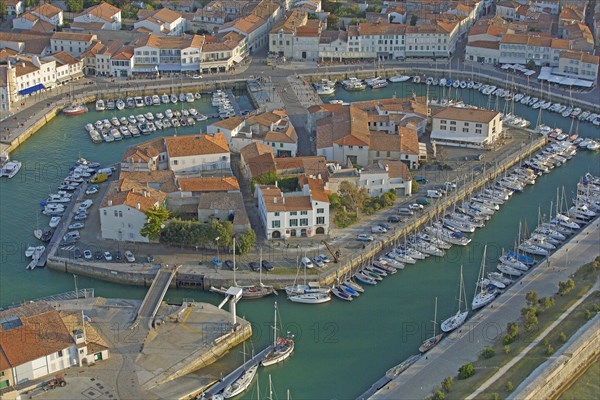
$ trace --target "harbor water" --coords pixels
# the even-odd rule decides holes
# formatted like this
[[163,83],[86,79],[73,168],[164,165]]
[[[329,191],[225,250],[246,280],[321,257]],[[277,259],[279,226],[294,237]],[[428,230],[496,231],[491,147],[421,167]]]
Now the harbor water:
[[[261,393],[265,394],[268,373],[272,375],[273,385],[278,398],[283,398],[288,388],[293,399],[354,399],[393,366],[415,353],[423,340],[431,336],[434,302],[438,297],[438,319],[446,318],[455,311],[460,266],[463,264],[467,298],[472,299],[484,245],[488,244],[487,257],[489,267],[493,269],[501,248],[513,248],[520,220],[535,227],[539,207],[542,214],[547,214],[557,189],[564,186],[566,195],[570,196],[579,178],[587,171],[600,176],[599,154],[581,150],[574,158],[514,196],[483,228],[471,235],[473,240],[469,246],[452,248],[444,258],[431,257],[388,278],[376,286],[367,288],[365,293],[350,303],[333,300],[329,303],[313,306],[287,302],[284,296],[239,303],[237,313],[253,323],[253,346],[258,353],[271,339],[273,301],[277,299],[284,335],[287,330],[297,336],[295,354],[283,364],[259,370]],[[111,143],[93,144],[83,126],[89,122],[115,116],[162,111],[169,106],[159,106],[132,110],[95,112],[73,117],[60,115],[11,154],[12,158],[23,162],[23,169],[14,179],[0,182],[0,229],[2,241],[0,269],[0,307],[56,293],[74,290],[74,276],[44,269],[26,270],[27,261],[23,255],[25,248],[36,243],[31,231],[37,226],[46,227],[49,219],[40,214],[39,202],[54,191],[74,161],[80,157],[106,164],[119,161],[127,147],[148,138],[144,137]],[[425,85],[399,84],[388,88],[348,94],[340,88],[334,98],[351,101],[409,95],[414,91],[418,94],[425,94]],[[96,296],[142,299],[145,288],[120,286],[79,276],[78,288],[94,287]],[[191,290],[172,290],[167,293],[166,300],[177,303],[186,297],[218,304],[222,298],[218,295]],[[569,130],[572,120],[544,112],[543,123]],[[231,370],[241,363],[242,355],[234,351],[218,363],[224,371]],[[465,89],[465,102],[485,106],[486,97]],[[518,114],[536,122],[539,112],[520,105],[515,106]],[[581,124],[578,131],[584,136],[600,137],[599,129],[590,124]],[[203,98],[192,105],[201,113],[214,114],[210,101]],[[182,135],[203,132],[208,120],[193,127],[179,129],[177,134]],[[244,398],[256,398],[256,381]],[[171,130],[155,133],[150,137],[175,133]],[[181,103],[170,108],[181,108]]]

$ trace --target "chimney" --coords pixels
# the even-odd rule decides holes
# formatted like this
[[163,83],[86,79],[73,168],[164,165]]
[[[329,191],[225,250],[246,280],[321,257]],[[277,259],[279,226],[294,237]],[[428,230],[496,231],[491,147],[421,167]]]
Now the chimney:
[[113,203],[112,200],[108,200],[107,204],[109,205],[107,206],[112,206]]
[[274,197],[273,199],[273,203],[276,204],[277,204],[277,197]]
[[317,177],[320,181],[322,178],[321,174],[319,173],[317,176]]
[[275,181],[275,187],[278,187],[278,181]]
[[143,190],[143,196],[145,197],[149,197],[149,192],[147,190]]
[[141,206],[142,205],[138,202],[136,205],[136,209],[139,210],[140,210]]

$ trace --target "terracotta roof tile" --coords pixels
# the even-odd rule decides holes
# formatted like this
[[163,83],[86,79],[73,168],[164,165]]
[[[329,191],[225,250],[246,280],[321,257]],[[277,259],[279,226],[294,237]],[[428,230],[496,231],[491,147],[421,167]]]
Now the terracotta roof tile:
[[101,2],[101,3],[90,7],[83,11],[77,16],[81,16],[89,14],[104,20],[108,22],[113,22],[113,17],[121,11],[119,8],[105,2]]
[[236,128],[241,125],[244,121],[243,117],[237,116],[233,116],[235,117],[232,117],[217,121],[210,125],[214,126],[229,130],[232,130]]
[[499,42],[483,41],[473,41],[467,43],[467,47],[476,47],[481,48],[494,49],[498,50],[500,45]]
[[565,58],[582,61],[583,62],[598,65],[599,63],[600,57],[598,56],[583,52],[570,51],[560,52],[560,57]]
[[135,188],[136,186],[149,187],[167,193],[172,193],[178,191],[178,188],[175,181],[175,175],[173,171],[169,170],[155,170],[151,171],[137,171],[133,172],[125,171],[121,171],[120,177],[123,181],[121,187],[125,190],[130,188],[128,185]]
[[276,167],[273,155],[273,153],[265,153],[246,160],[252,177],[257,177],[266,173],[272,172],[276,172]]
[[274,154],[274,150],[272,147],[265,144],[261,142],[256,141],[249,144],[245,146],[240,150],[240,154],[243,160],[247,162],[255,157],[259,156],[266,153]]
[[181,157],[206,154],[216,154],[229,153],[229,149],[224,133],[217,133],[215,134],[206,134],[183,136],[164,137],[166,147],[169,158],[176,157]]
[[61,318],[59,313],[46,303],[37,302],[23,305],[18,307],[0,311],[0,319],[11,319],[15,321],[14,327],[10,328],[8,324],[0,325],[0,352],[5,356],[0,358],[0,370],[18,366],[41,357],[49,355],[74,345],[74,340]]
[[36,13],[40,15],[44,16],[48,18],[51,18],[63,12],[62,11],[61,9],[52,5],[53,4],[45,3],[40,6],[31,10],[32,13]]
[[180,190],[184,192],[202,192],[225,191],[240,191],[239,183],[234,175],[229,177],[201,177],[179,178],[177,180]]
[[96,35],[92,34],[79,33],[67,32],[57,32],[52,35],[52,40],[64,40],[77,41],[90,42],[96,39]]
[[160,206],[165,202],[167,195],[161,191],[139,185],[126,179],[122,179],[119,181],[112,181],[102,202],[101,208],[112,207],[120,205],[125,205],[132,208],[139,208],[140,212],[145,212],[153,207]]

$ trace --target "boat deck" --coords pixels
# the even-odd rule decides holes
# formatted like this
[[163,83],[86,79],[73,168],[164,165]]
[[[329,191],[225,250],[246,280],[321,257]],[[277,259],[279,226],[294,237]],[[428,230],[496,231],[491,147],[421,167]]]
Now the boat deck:
[[232,90],[231,89],[227,89],[226,92],[230,102],[234,109],[236,116],[241,116],[241,110],[236,98],[235,97]]
[[261,362],[265,359],[268,353],[272,350],[273,346],[270,345],[251,359],[246,362],[223,378],[204,392],[205,397],[210,398],[209,394],[214,396],[214,395],[219,393],[241,376],[244,371]]

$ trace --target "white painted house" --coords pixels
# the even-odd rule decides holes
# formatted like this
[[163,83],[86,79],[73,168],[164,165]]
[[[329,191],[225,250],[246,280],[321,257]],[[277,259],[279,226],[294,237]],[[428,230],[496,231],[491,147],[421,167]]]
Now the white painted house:
[[122,24],[121,17],[121,11],[119,8],[105,2],[98,3],[100,4],[89,7],[74,18],[73,24],[71,24],[71,29],[85,30],[86,28],[117,31],[121,29]]
[[31,13],[37,16],[41,19],[51,24],[56,27],[63,26],[63,11],[59,8],[48,3],[44,3],[38,7],[30,10]]
[[151,32],[158,35],[173,36],[180,36],[184,33],[186,21],[180,13],[167,8],[163,8],[152,12],[144,16],[138,21],[134,23],[134,29],[146,32]]
[[97,40],[97,36],[94,34],[67,32],[55,32],[52,36],[50,41],[52,53],[63,51],[67,52],[74,57],[78,57],[90,47],[93,42]]
[[6,8],[6,14],[9,16],[18,16],[24,13],[25,11],[25,1],[23,0],[4,0],[4,1]]
[[500,136],[502,132],[502,122],[499,112],[490,110],[470,109],[464,108],[448,107],[432,116],[432,124],[431,141],[439,145],[473,148],[491,148]]
[[257,186],[255,193],[258,203],[259,215],[265,230],[267,239],[278,239],[294,237],[310,237],[321,234],[327,234],[329,230],[329,203],[327,194],[323,189],[311,188],[309,184],[305,184],[300,192],[284,193],[276,186]]

